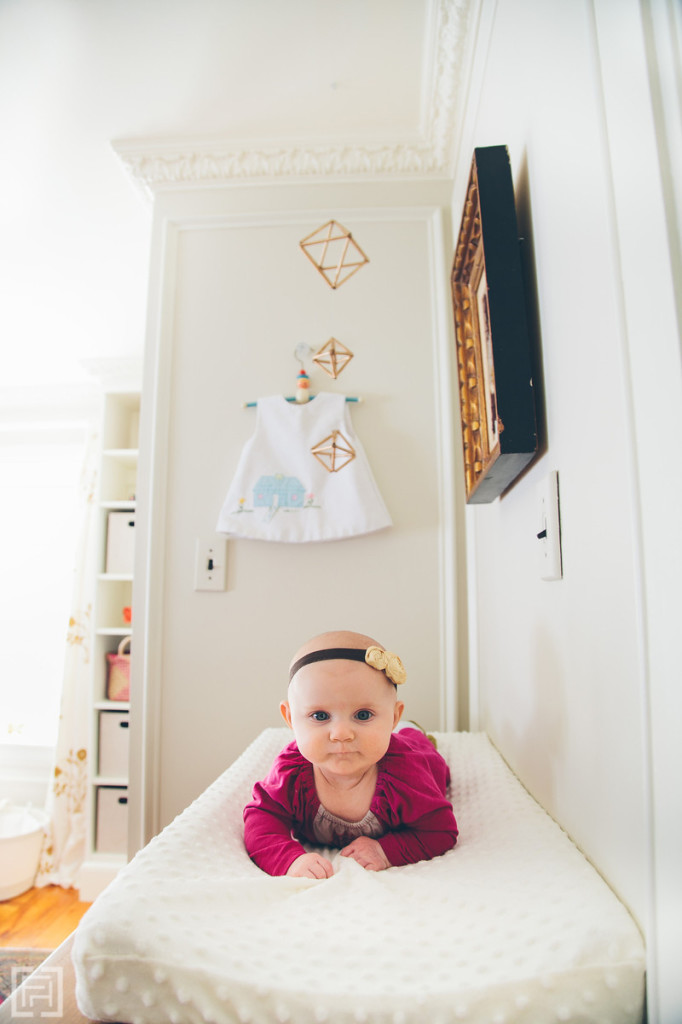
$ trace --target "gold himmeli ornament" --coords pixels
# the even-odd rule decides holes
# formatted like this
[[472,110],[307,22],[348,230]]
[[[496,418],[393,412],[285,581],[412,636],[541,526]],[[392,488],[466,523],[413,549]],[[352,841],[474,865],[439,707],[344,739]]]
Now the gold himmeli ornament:
[[332,337],[326,344],[322,346],[312,358],[315,363],[333,378],[336,379],[341,371],[345,368],[353,357],[353,353],[349,349],[336,339]]
[[336,221],[331,220],[298,243],[303,251],[332,288],[336,289],[365,264],[370,261],[355,241],[350,232]]
[[337,472],[353,460],[356,454],[351,444],[339,430],[334,430],[331,434],[312,448],[311,452],[329,472]]

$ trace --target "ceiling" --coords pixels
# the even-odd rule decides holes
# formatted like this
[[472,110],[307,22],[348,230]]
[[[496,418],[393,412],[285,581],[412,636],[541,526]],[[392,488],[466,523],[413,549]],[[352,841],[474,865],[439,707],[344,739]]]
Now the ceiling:
[[8,158],[0,166],[0,266],[6,298],[0,306],[0,332],[11,354],[3,384],[19,386],[83,378],[80,359],[141,352],[144,328],[150,210],[129,185],[131,177],[148,192],[162,186],[260,176],[323,174],[451,176],[456,122],[462,111],[463,66],[472,0],[0,0],[0,129]]

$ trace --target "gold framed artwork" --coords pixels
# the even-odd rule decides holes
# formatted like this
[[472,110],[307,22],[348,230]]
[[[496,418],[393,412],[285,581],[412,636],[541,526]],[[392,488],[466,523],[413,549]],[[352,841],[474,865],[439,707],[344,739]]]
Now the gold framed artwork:
[[520,245],[509,156],[506,146],[478,147],[474,153],[451,275],[466,494],[467,504],[488,503],[503,493],[535,456],[538,446],[531,346],[528,330]]

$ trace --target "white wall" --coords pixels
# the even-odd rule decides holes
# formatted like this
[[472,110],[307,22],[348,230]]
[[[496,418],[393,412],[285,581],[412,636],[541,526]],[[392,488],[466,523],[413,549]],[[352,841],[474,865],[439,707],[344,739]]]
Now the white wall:
[[[680,630],[676,578],[681,568],[677,526],[682,481],[676,458],[672,465],[666,439],[678,437],[681,390],[678,328],[675,317],[669,241],[680,228],[665,219],[661,181],[669,168],[659,164],[646,57],[650,7],[665,20],[673,5],[553,0],[501,0],[482,4],[474,82],[453,197],[453,211],[460,210],[473,146],[508,144],[527,259],[535,280],[531,295],[541,350],[544,450],[530,471],[494,505],[467,510],[473,697],[478,719],[529,789],[572,836],[632,910],[646,934],[649,951],[649,1019],[678,1020],[682,999],[675,957],[679,955],[680,883],[680,798],[671,794],[670,779],[682,775],[676,732],[679,719],[679,660],[670,643]],[[564,578],[556,583],[540,581],[535,562],[538,481],[553,468],[559,471]]]
[[[157,807],[146,815],[145,832],[165,824],[212,781],[265,726],[282,724],[277,706],[285,694],[289,659],[301,642],[319,631],[341,627],[367,632],[401,654],[408,669],[407,713],[429,727],[445,724],[445,679],[453,676],[452,554],[444,554],[452,535],[452,424],[440,393],[450,394],[450,339],[441,209],[430,200],[414,206],[415,190],[403,192],[394,206],[389,188],[340,187],[229,191],[162,197],[155,212],[154,294],[163,307],[159,321],[152,321],[143,413],[143,445],[153,440],[152,496],[140,495],[142,548],[151,560],[140,568],[142,587],[148,586],[149,644],[145,660],[148,733],[144,740],[149,798]],[[211,534],[242,448],[254,427],[254,411],[241,408],[244,401],[268,394],[292,394],[299,367],[292,353],[301,340],[317,349],[333,335],[354,351],[354,358],[335,383],[318,369],[311,374],[313,390],[332,390],[364,397],[351,416],[395,525],[387,531],[337,542],[301,546],[234,539],[228,542],[228,584],[224,594],[193,591],[195,538]],[[332,216],[352,230],[371,263],[333,292],[298,248],[298,242]]]

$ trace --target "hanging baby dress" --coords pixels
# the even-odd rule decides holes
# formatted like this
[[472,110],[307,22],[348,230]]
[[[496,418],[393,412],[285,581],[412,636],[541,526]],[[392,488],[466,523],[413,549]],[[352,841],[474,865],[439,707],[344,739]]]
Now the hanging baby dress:
[[320,392],[311,402],[295,405],[279,395],[258,399],[255,432],[245,445],[216,526],[218,532],[247,538],[292,542],[324,541],[347,538],[391,526],[391,519],[374,479],[363,448],[353,429],[344,395]]

